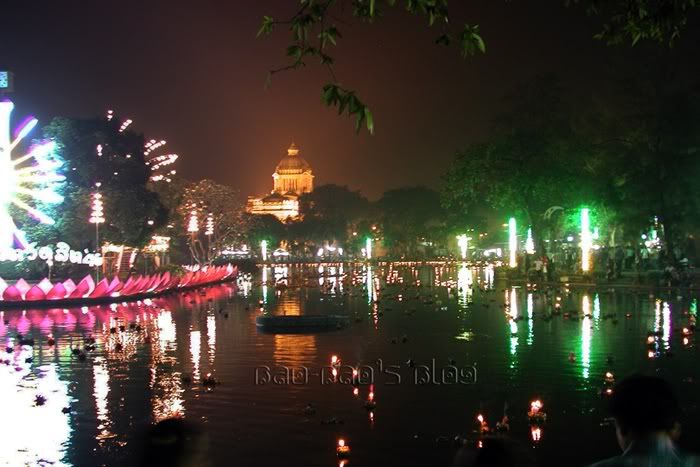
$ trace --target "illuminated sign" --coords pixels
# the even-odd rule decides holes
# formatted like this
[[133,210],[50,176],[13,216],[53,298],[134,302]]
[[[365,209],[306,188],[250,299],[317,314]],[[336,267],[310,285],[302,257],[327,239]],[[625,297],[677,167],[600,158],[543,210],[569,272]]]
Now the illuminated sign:
[[43,260],[48,264],[69,262],[73,264],[83,264],[92,267],[102,265],[103,259],[100,253],[91,252],[86,249],[82,251],[72,250],[68,244],[64,242],[58,242],[55,247],[51,246],[45,246],[37,247],[36,243],[28,244],[25,249],[0,248],[0,261],[9,261],[13,262]]
[[12,89],[12,74],[8,71],[0,71],[0,91],[11,91]]

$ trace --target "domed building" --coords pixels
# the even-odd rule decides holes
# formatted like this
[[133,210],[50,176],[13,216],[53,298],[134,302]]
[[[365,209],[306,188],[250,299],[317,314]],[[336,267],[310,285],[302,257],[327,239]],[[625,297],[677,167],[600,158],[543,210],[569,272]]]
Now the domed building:
[[248,197],[247,212],[258,215],[269,214],[275,215],[282,221],[297,217],[299,213],[299,198],[302,194],[313,191],[313,180],[314,176],[308,162],[299,155],[299,150],[293,142],[287,151],[287,155],[280,160],[273,174],[273,190],[269,195],[258,197]]

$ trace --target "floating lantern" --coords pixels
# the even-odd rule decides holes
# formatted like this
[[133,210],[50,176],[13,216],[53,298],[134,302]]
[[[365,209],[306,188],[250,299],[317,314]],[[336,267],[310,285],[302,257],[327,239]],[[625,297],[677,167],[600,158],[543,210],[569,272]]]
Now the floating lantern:
[[368,410],[374,410],[376,407],[375,395],[373,385],[371,385],[370,388],[367,401],[365,403],[364,407]]
[[477,417],[477,421],[479,422],[479,429],[482,434],[486,434],[490,431],[488,425],[488,424],[484,418],[480,413]]
[[540,400],[536,400],[531,402],[530,409],[528,413],[528,417],[531,423],[535,424],[544,422],[546,419],[546,413],[542,409],[544,404]]
[[346,458],[350,456],[350,447],[346,444],[345,440],[341,438],[341,439],[338,440],[336,451],[339,458]]

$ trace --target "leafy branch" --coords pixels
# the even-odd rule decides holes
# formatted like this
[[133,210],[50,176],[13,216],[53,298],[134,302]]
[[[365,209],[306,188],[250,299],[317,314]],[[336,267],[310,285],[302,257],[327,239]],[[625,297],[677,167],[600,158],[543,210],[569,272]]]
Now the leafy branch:
[[[364,124],[371,134],[374,128],[372,115],[368,107],[356,96],[355,92],[340,85],[333,69],[335,59],[328,50],[337,45],[342,35],[336,23],[344,23],[342,19],[349,5],[352,17],[364,22],[374,23],[382,18],[387,10],[402,4],[408,13],[425,17],[429,27],[439,26],[441,30],[434,43],[449,47],[456,42],[464,59],[487,52],[478,24],[465,24],[456,29],[450,25],[449,0],[301,0],[297,12],[288,20],[277,20],[271,16],[264,16],[257,37],[270,35],[279,27],[287,27],[291,34],[291,41],[286,53],[290,60],[288,64],[269,71],[265,85],[270,86],[272,76],[276,73],[303,68],[311,58],[329,70],[330,82],[323,86],[322,101],[325,105],[338,108],[340,114],[345,114],[356,119],[356,131],[360,131]],[[604,18],[601,30],[595,37],[610,44],[627,44],[634,45],[643,40],[672,45],[687,25],[689,16],[700,6],[700,0],[562,0],[565,5],[584,5],[587,13]]]
[[450,30],[448,6],[449,0],[405,0],[401,2],[394,0],[301,0],[299,10],[288,20],[276,20],[270,16],[264,16],[257,37],[270,35],[280,26],[286,26],[291,33],[291,41],[285,53],[291,61],[286,65],[269,70],[265,86],[270,86],[272,76],[283,71],[295,70],[305,67],[309,59],[314,59],[328,70],[331,80],[323,86],[321,100],[327,106],[337,108],[339,115],[345,114],[354,119],[357,133],[365,126],[371,135],[374,131],[374,119],[368,106],[356,95],[355,91],[343,87],[338,81],[333,68],[335,61],[328,49],[336,46],[342,35],[336,23],[342,23],[341,17],[349,4],[353,17],[371,24],[383,17],[388,8],[394,7],[399,3],[403,3],[407,12],[426,17],[429,28],[440,23],[442,30],[435,42],[441,45],[450,46],[456,37],[459,42],[462,56],[466,58],[485,52],[486,48],[479,31],[479,26],[466,24],[458,31]]

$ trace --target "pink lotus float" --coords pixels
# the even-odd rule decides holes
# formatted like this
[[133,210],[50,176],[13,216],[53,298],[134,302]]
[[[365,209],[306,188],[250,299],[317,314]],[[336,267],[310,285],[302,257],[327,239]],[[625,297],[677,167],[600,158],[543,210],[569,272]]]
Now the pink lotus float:
[[90,275],[85,276],[77,285],[71,279],[61,282],[53,283],[45,278],[33,286],[23,279],[18,280],[10,286],[0,277],[0,308],[20,306],[24,303],[46,302],[52,304],[59,302],[99,302],[118,301],[127,299],[158,295],[183,289],[194,288],[237,278],[237,268],[229,264],[225,266],[212,266],[188,272],[183,275],[173,276],[168,272],[160,274],[131,276],[123,283],[117,276],[110,280],[104,278],[96,284]]

